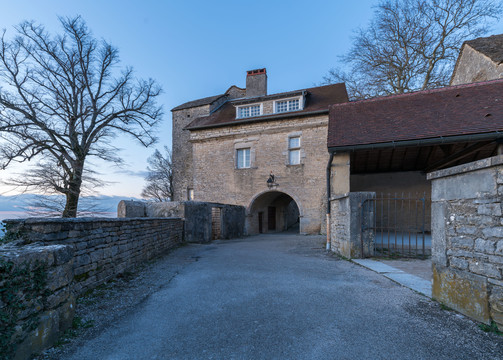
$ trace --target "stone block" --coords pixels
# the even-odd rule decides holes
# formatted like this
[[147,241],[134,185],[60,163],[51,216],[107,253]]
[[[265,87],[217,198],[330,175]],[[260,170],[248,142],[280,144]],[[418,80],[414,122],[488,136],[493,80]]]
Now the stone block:
[[450,245],[454,248],[459,248],[463,249],[472,250],[474,245],[474,241],[473,238],[464,236],[457,236],[459,237],[454,237],[450,239]]
[[67,329],[71,327],[75,313],[76,307],[76,300],[74,296],[70,294],[66,302],[58,309],[59,315],[59,330],[61,334]]
[[435,179],[432,183],[432,201],[466,199],[474,199],[482,196],[495,194],[497,193],[495,178],[491,169],[483,169],[475,172],[469,172],[447,177]]
[[31,357],[31,355],[51,346],[57,341],[59,334],[59,312],[55,310],[51,310],[41,314],[38,326],[36,329],[29,333],[27,337],[17,347],[14,359],[27,359]]
[[492,286],[491,293],[489,297],[489,302],[490,312],[491,316],[498,326],[500,330],[503,330],[503,286]]
[[432,262],[443,266],[447,266],[447,257],[446,253],[447,247],[446,232],[445,205],[442,203],[432,203],[432,216],[431,214],[432,222],[431,224],[432,228]]
[[469,270],[474,273],[477,274],[498,279],[501,278],[501,272],[499,268],[495,265],[488,263],[480,261],[471,260],[470,262],[469,260]]
[[67,264],[55,267],[48,270],[47,275],[47,283],[46,287],[52,291],[56,290],[68,285],[73,279],[73,268],[71,263],[67,263]]
[[466,271],[441,266],[433,264],[433,275],[432,294],[435,299],[458,311],[483,323],[489,324],[491,319],[489,308],[489,299],[487,279],[482,276],[472,274]]
[[494,254],[495,248],[495,243],[494,241],[486,240],[479,238],[475,240],[475,248],[474,246],[475,251],[484,253],[489,254]]
[[501,209],[501,205],[498,203],[495,204],[494,203],[490,204],[486,204],[480,205],[477,208],[477,213],[481,215],[500,216],[502,215]]
[[454,258],[450,258],[449,261],[450,265],[456,268],[463,270],[468,269],[469,264],[467,260],[463,259],[464,258],[452,257]]
[[503,226],[498,226],[500,227],[496,227],[486,228],[482,230],[483,235],[487,238],[493,237],[502,238],[503,238]]

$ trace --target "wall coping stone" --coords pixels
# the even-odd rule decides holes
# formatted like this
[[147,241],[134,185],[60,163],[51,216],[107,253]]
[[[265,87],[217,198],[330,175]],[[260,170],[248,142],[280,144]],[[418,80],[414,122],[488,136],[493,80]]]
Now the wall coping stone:
[[81,218],[41,218],[9,219],[5,219],[1,222],[15,223],[16,224],[20,223],[33,224],[56,223],[77,223],[100,222],[121,222],[144,221],[160,220],[177,219],[182,219],[178,217],[153,217],[119,218],[88,217],[83,217]]
[[496,156],[468,163],[445,169],[432,172],[427,174],[427,180],[432,180],[445,177],[452,176],[475,171],[482,169],[491,167],[503,164],[503,155]]

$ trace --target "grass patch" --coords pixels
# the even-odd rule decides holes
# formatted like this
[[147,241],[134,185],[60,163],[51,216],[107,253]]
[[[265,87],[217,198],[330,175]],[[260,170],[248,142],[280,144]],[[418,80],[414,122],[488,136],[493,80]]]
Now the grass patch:
[[497,324],[493,321],[492,321],[490,325],[484,324],[479,324],[479,328],[485,332],[492,333],[494,333],[498,335],[503,336],[503,332],[501,332],[498,328]]

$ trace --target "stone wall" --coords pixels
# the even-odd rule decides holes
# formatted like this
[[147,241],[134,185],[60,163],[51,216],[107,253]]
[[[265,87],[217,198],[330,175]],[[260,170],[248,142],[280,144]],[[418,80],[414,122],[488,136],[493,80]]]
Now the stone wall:
[[183,222],[180,218],[136,218],[128,219],[98,218],[52,219],[31,218],[28,219],[4,220],[8,227],[8,233],[16,234],[25,243],[35,242],[45,245],[63,244],[72,246],[74,253],[73,272],[74,278],[73,290],[77,296],[101,284],[117,275],[167,251],[182,242]]
[[502,218],[503,194],[503,156],[497,156],[475,162],[428,174],[428,179],[432,180],[432,250],[433,272],[433,296],[440,301],[457,310],[483,323],[497,322],[499,328],[503,331],[503,222]]
[[367,199],[375,197],[375,193],[369,192],[354,192],[332,197],[331,202],[330,227],[330,246],[332,251],[339,255],[349,258],[361,258],[363,249],[363,256],[369,256],[373,255],[373,249],[374,235],[372,231],[362,231],[362,221],[366,221],[369,224],[373,224],[373,211],[369,212],[370,216],[362,220],[361,204]]
[[451,85],[457,85],[483,81],[503,78],[503,64],[499,64],[494,62],[487,56],[475,50],[468,45],[462,47],[462,51],[455,68],[451,81]]
[[7,358],[26,359],[32,354],[52,345],[57,339],[59,335],[71,325],[75,309],[75,299],[71,290],[73,261],[73,247],[66,245],[57,245],[45,246],[35,245],[21,246],[9,245],[0,247],[0,303],[0,332],[0,353]]
[[[226,127],[192,131],[194,175],[193,179],[195,200],[199,201],[241,205],[250,210],[255,199],[269,190],[286,194],[296,201],[300,214],[300,233],[319,233],[325,231],[326,195],[326,168],[329,157],[324,142],[327,136],[328,114],[322,114],[317,116],[290,118],[279,121],[265,121]],[[301,160],[299,165],[288,165],[288,139],[292,136],[300,136],[301,148]],[[241,148],[250,148],[251,167],[242,169],[236,169],[236,151]],[[271,171],[275,176],[277,186],[273,189],[268,188],[267,180]],[[258,213],[248,212],[247,222],[257,222]],[[247,226],[249,230],[259,226]]]
[[[118,217],[122,218],[137,217],[162,217],[167,216],[184,218],[184,241],[191,243],[206,243],[216,238],[214,237],[213,228],[219,227],[219,233],[215,237],[219,239],[228,239],[242,237],[244,234],[245,212],[245,208],[241,206],[213,203],[191,201],[177,202],[157,202],[123,201],[118,204]],[[218,219],[213,216],[214,209],[218,209]]]
[[152,258],[158,256],[182,242],[183,220],[178,218],[112,219],[85,218],[73,219],[31,219],[4,220],[7,230],[5,236],[12,241],[0,247],[0,317],[0,354],[19,359],[27,359],[33,354],[53,345],[64,330],[72,324],[75,307],[75,297],[99,285],[125,271],[139,265]]

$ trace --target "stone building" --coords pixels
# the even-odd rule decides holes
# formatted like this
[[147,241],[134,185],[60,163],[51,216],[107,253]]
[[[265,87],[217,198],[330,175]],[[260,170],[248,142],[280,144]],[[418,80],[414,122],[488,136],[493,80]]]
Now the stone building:
[[326,150],[329,105],[348,101],[345,84],[336,84],[267,95],[267,76],[265,68],[247,72],[245,90],[232,85],[224,94],[189,102],[173,108],[173,139],[174,201],[191,200],[241,205],[247,207],[246,232],[250,234],[280,231],[297,227],[301,233],[319,233],[325,230],[326,195],[325,174],[329,156]]
[[487,37],[483,37],[467,41],[463,44],[451,79],[451,85],[457,85],[503,78],[503,34]]

